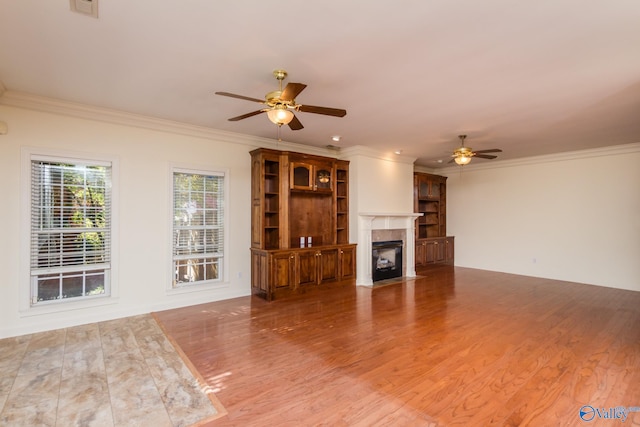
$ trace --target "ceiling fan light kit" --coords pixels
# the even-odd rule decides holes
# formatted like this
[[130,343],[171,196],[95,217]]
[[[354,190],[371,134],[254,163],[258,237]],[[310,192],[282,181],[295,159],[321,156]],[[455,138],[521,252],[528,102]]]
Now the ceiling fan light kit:
[[306,88],[306,84],[289,82],[283,90],[282,86],[282,82],[286,77],[288,73],[284,70],[279,69],[272,72],[275,78],[279,81],[279,90],[269,92],[265,95],[264,100],[226,92],[214,92],[218,95],[226,96],[263,104],[269,107],[263,109],[244,114],[227,120],[232,121],[237,121],[266,112],[268,119],[279,127],[283,125],[288,125],[291,130],[299,130],[304,127],[294,114],[294,111],[326,115],[337,117],[344,117],[347,110],[332,108],[297,104],[294,98],[298,95]]
[[276,125],[280,126],[288,124],[292,121],[294,117],[294,113],[286,108],[285,106],[281,105],[276,105],[275,107],[267,111],[267,115],[270,121]]
[[462,155],[460,155],[454,158],[456,164],[463,166],[469,164],[471,160],[471,156]]

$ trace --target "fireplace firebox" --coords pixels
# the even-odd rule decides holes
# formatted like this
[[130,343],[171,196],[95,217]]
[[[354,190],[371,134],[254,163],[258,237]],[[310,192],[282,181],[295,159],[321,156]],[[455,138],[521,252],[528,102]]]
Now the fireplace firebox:
[[402,256],[403,240],[392,240],[390,241],[372,242],[372,281],[374,282],[391,278],[402,277],[403,261]]

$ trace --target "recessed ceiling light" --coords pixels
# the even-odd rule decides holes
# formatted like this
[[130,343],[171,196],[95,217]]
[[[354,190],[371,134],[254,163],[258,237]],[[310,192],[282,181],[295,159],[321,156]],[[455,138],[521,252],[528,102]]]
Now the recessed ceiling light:
[[341,136],[337,135],[334,136],[333,135],[331,139],[335,142],[339,142],[341,140]]
[[402,152],[402,150],[396,150],[394,153],[398,155],[400,155]]

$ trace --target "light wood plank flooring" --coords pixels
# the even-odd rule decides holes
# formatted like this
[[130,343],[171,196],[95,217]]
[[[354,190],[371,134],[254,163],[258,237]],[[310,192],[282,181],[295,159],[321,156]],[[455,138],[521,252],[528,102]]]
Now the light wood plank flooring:
[[[604,409],[622,407],[640,410],[640,292],[628,291],[442,265],[434,270],[417,272],[422,278],[404,283],[369,289],[346,282],[310,291],[303,295],[269,303],[257,297],[246,297],[156,313],[166,332],[181,348],[215,392],[228,414],[209,425],[268,426],[346,426],[397,425],[470,426],[640,425],[640,412],[629,412],[625,421],[600,418]],[[580,419],[580,409],[596,419],[588,423]]]

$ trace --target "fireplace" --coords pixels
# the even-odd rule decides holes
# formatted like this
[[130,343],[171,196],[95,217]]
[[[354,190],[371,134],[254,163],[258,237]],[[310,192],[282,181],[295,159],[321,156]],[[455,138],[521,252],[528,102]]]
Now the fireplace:
[[392,240],[390,241],[372,242],[372,278],[373,282],[386,279],[402,277],[403,273],[403,240]]
[[424,214],[418,213],[359,213],[358,218],[357,274],[356,285],[369,287],[373,287],[373,274],[374,266],[372,254],[373,244],[385,241],[402,241],[403,259],[396,261],[401,277],[415,277],[415,219]]

